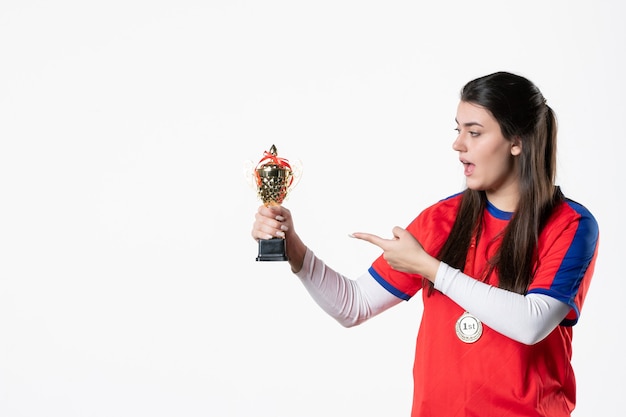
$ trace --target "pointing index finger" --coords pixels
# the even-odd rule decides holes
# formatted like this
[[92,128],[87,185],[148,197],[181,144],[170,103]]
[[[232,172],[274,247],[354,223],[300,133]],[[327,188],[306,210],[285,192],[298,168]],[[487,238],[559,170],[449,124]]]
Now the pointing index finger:
[[351,237],[362,240],[366,241],[375,245],[382,248],[382,245],[384,245],[385,239],[373,234],[360,232],[356,232],[349,235]]

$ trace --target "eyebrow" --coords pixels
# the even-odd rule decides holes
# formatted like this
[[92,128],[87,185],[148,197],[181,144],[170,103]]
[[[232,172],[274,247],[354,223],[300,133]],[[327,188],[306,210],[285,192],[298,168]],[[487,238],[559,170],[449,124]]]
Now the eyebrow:
[[[465,127],[477,126],[484,127],[484,126],[477,122],[467,122],[462,125]],[[455,117],[455,122],[456,122],[458,126],[459,122],[458,121]]]

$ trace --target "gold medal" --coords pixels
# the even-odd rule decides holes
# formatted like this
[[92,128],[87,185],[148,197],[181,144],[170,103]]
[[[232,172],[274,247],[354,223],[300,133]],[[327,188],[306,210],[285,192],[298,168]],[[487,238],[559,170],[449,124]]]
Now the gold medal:
[[477,341],[481,336],[483,330],[481,321],[477,318],[466,311],[457,321],[455,327],[456,333],[458,338],[462,341],[466,343],[473,343]]

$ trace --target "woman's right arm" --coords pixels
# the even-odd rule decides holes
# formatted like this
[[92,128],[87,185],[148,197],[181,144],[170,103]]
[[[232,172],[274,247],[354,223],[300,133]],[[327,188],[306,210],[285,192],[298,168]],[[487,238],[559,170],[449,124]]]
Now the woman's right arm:
[[305,256],[302,269],[296,274],[299,278],[311,296],[322,309],[345,327],[352,327],[360,324],[393,306],[399,304],[402,300],[389,292],[374,279],[368,271],[355,280],[345,277],[327,266],[321,259],[317,258],[311,250],[307,250]]
[[328,314],[334,318],[345,327],[351,327],[359,324],[395,305],[399,304],[402,300],[389,292],[383,287],[367,272],[355,280],[346,277],[329,268],[323,261],[316,257],[312,251],[307,248],[295,232],[291,215],[288,209],[281,206],[269,207],[261,206],[257,212],[252,232],[253,239],[268,239],[274,237],[286,238],[287,254],[292,271],[297,275],[315,302]]

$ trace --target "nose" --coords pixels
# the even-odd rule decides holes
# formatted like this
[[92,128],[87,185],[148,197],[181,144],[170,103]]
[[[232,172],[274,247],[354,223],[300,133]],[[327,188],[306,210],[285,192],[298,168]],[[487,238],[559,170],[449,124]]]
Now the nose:
[[460,152],[466,150],[465,144],[461,134],[460,133],[454,141],[453,140],[452,146],[453,150]]

